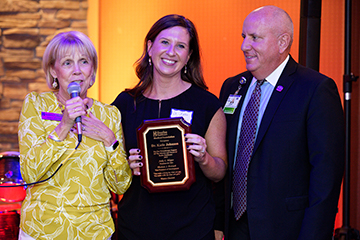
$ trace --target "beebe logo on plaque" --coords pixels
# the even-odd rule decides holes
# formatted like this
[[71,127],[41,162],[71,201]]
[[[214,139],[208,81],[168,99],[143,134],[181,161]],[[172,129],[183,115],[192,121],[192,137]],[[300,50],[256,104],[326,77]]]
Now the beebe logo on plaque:
[[188,190],[195,181],[195,169],[192,155],[187,151],[184,134],[191,132],[191,128],[189,124],[181,118],[166,118],[164,119],[145,120],[137,130],[138,143],[143,157],[143,166],[141,169],[141,185],[151,193]]

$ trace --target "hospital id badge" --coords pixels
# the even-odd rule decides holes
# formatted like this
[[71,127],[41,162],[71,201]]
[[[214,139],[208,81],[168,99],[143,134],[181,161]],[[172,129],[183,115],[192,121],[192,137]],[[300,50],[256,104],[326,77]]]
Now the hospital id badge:
[[223,109],[223,110],[225,114],[233,114],[235,111],[238,105],[241,98],[241,95],[236,95],[230,94],[228,98],[226,103]]

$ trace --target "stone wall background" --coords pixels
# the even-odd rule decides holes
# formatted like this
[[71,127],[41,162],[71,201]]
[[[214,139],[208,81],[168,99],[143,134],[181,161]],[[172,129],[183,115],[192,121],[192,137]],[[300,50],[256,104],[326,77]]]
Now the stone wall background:
[[40,92],[49,91],[45,79],[45,75],[42,69],[42,55],[49,41],[59,32],[63,31],[76,30],[87,34],[87,13],[88,5],[87,0],[73,0],[69,1],[63,0],[0,0],[0,152],[11,151],[19,151],[17,134],[18,128],[18,122],[23,101],[25,97],[28,93],[33,91]]

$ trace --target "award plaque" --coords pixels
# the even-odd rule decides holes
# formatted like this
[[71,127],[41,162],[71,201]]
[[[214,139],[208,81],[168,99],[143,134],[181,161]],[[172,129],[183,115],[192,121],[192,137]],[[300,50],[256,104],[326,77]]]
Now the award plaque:
[[141,169],[141,183],[143,187],[147,189],[150,193],[188,190],[195,181],[195,171],[193,158],[187,149],[184,134],[190,132],[190,125],[183,120],[183,118],[168,118],[164,119],[145,120],[137,130],[137,135],[139,147],[141,151],[143,166]]

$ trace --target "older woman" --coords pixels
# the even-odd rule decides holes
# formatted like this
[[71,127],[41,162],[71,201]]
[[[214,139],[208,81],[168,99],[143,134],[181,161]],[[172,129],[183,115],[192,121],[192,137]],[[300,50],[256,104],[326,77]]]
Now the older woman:
[[[208,92],[203,77],[201,69],[199,47],[197,32],[192,22],[180,15],[168,15],[160,19],[152,26],[145,39],[143,55],[137,62],[136,72],[140,80],[136,86],[119,94],[113,104],[119,108],[122,115],[127,152],[129,152],[129,163],[135,174],[132,184],[119,203],[118,222],[120,239],[134,240],[139,239],[169,239],[173,240],[194,239],[214,239],[214,226],[215,208],[212,196],[211,182],[220,181],[225,175],[227,164],[227,158],[225,146],[226,122],[219,100],[212,94]],[[169,192],[150,193],[140,185],[139,169],[142,165],[141,159],[143,154],[137,147],[136,130],[144,120],[163,118],[169,118],[183,116],[191,125],[192,133],[186,135],[187,150],[194,156],[196,182],[192,184],[189,190]]]
[[[46,49],[43,58],[43,67],[48,85],[53,91],[40,94],[33,92],[26,96],[21,113],[19,125],[20,162],[22,177],[28,183],[38,182],[47,178],[55,172],[57,173],[47,181],[32,185],[26,189],[27,193],[21,209],[20,239],[109,239],[114,231],[114,225],[110,211],[110,190],[119,194],[124,193],[130,185],[132,176],[124,150],[120,111],[116,108],[87,97],[87,90],[94,84],[97,67],[97,53],[89,38],[82,33],[73,31],[58,34],[51,40]],[[82,121],[82,135],[78,135],[77,125],[74,120],[79,117]],[[70,96],[68,89],[70,84],[77,86],[78,94]],[[78,141],[80,136],[82,136],[82,142]]]

